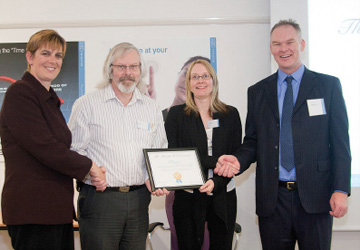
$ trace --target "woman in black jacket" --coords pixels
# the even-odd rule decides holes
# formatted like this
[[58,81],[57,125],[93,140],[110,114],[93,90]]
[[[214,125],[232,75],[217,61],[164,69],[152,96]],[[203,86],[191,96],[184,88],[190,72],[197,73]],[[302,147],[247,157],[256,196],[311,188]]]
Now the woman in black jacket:
[[207,182],[199,189],[185,190],[176,190],[173,208],[174,220],[180,250],[192,250],[201,249],[204,233],[204,225],[207,220],[210,234],[210,249],[231,249],[232,240],[236,217],[236,198],[235,183],[233,178],[220,177],[212,172],[219,157],[224,154],[232,154],[241,146],[242,130],[238,110],[221,102],[218,98],[218,81],[215,71],[209,62],[202,60],[197,60],[191,64],[186,76],[186,91],[187,95],[186,104],[175,106],[170,109],[165,124],[166,131],[169,144],[169,148],[188,147],[197,147],[200,155],[200,159],[203,170],[207,178]]

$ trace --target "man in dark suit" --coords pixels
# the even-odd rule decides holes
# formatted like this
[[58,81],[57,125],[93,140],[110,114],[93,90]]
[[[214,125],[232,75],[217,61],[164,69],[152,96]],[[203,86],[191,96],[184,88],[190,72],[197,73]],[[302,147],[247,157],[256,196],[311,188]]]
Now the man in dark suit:
[[300,54],[305,49],[305,42],[301,37],[300,26],[292,20],[284,20],[276,24],[271,31],[271,52],[279,67],[277,72],[248,88],[248,110],[244,142],[235,157],[227,155],[220,157],[215,173],[232,176],[230,164],[241,164],[240,172],[245,171],[253,162],[257,161],[256,174],[256,212],[258,216],[260,233],[263,249],[270,250],[289,250],[294,248],[297,240],[300,249],[310,250],[315,249],[329,250],[331,242],[332,218],[345,216],[347,209],[347,198],[350,194],[351,157],[349,142],[347,113],[339,79],[335,77],[310,71],[301,63]]

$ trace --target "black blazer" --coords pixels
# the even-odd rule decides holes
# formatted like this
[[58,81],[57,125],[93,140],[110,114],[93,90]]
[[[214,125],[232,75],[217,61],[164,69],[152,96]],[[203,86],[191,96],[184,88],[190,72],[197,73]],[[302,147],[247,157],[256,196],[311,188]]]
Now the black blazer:
[[[347,113],[339,79],[332,76],[316,73],[305,68],[293,114],[292,123],[295,162],[298,190],[302,205],[308,213],[322,213],[330,210],[329,201],[334,190],[341,190],[350,193],[351,158],[349,142]],[[244,143],[237,155],[241,165],[241,171],[247,170],[252,162],[257,161],[256,174],[256,213],[261,216],[269,216],[274,212],[277,199],[279,175],[279,143],[280,125],[277,92],[277,72],[267,78],[250,87],[248,91],[248,111],[246,123]],[[309,116],[307,100],[323,98],[325,103],[326,115]]]
[[[234,154],[241,144],[242,136],[242,129],[239,114],[236,108],[229,106],[230,110],[227,114],[213,113],[213,119],[219,119],[219,127],[213,129],[213,156],[208,156],[207,138],[205,129],[200,116],[193,114],[187,116],[184,112],[185,104],[181,105],[175,106],[170,109],[166,119],[165,126],[169,148],[190,147],[197,147],[200,155],[201,164],[204,172],[207,176],[208,169],[214,169],[219,157],[224,154]],[[226,186],[232,178],[221,177],[214,174],[213,180],[215,185],[213,192],[214,196],[214,201],[217,213],[220,217],[224,219],[225,213],[224,205],[226,205],[224,201],[226,192]]]
[[70,150],[71,140],[71,133],[60,110],[60,103],[58,97],[51,87],[48,92],[38,80],[27,71],[21,80],[11,85],[5,95],[0,116],[0,130],[1,140],[5,161],[5,181],[2,194],[2,212],[4,223],[10,225],[33,224],[59,224],[72,223],[74,213],[73,202],[73,178],[84,179],[93,164],[91,160]]

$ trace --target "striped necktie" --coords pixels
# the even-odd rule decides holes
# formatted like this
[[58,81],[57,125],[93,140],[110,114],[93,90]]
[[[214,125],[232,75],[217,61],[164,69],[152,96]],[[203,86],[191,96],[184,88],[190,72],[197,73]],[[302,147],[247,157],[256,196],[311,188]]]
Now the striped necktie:
[[280,136],[281,150],[281,164],[288,172],[295,166],[294,161],[293,139],[292,134],[292,126],[291,122],[293,113],[293,90],[291,82],[292,82],[293,77],[289,75],[286,79],[287,85],[287,89],[285,95],[283,104],[282,117],[281,132]]

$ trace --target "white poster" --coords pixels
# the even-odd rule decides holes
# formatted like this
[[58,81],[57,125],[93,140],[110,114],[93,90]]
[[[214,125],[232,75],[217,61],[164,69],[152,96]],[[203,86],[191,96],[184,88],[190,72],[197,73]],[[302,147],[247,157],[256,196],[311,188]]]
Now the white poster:
[[[309,0],[309,60],[310,68],[319,72],[336,76],[340,79],[347,108],[349,119],[349,123],[350,143],[352,155],[352,186],[360,187],[360,156],[358,152],[360,152],[360,91],[360,0],[346,0],[342,1],[334,0]],[[326,11],[323,10],[323,6],[326,6]]]
[[[193,57],[201,56],[209,59],[213,67],[217,70],[216,45],[216,37],[205,37],[199,38],[196,37],[192,38],[177,38],[155,39],[147,38],[149,39],[138,38],[122,40],[120,41],[126,41],[131,43],[137,47],[141,53],[145,61],[147,69],[147,74],[145,80],[148,84],[152,83],[153,89],[153,98],[155,99],[162,109],[166,109],[175,104],[180,104],[179,101],[185,102],[185,78],[182,74],[186,71],[182,70],[182,69],[187,61]],[[104,56],[103,61],[104,61],[107,54],[110,49],[119,42],[110,41],[103,43]],[[149,69],[151,66],[153,70],[153,74],[151,74]]]

